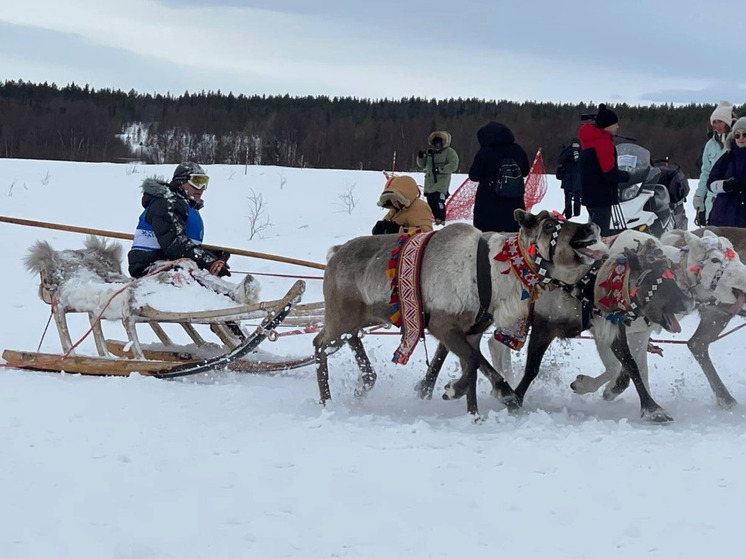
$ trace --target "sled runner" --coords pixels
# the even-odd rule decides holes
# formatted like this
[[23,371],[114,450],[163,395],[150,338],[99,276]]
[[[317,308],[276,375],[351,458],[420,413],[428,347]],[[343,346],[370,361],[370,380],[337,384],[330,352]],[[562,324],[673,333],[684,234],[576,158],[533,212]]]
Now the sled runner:
[[[221,368],[244,372],[271,372],[299,367],[313,362],[312,356],[288,360],[275,357],[262,359],[261,354],[248,357],[265,339],[274,335],[277,328],[301,299],[305,286],[304,281],[297,281],[281,299],[213,311],[190,312],[162,312],[146,307],[123,320],[129,338],[127,342],[105,339],[101,321],[89,311],[85,311],[89,317],[99,356],[84,356],[75,354],[65,316],[78,311],[68,309],[52,310],[64,352],[59,354],[5,350],[2,356],[12,366],[36,370],[101,375],[127,376],[133,372],[163,378],[190,375]],[[181,346],[174,343],[162,327],[166,323],[179,324],[194,342],[188,346]],[[145,345],[140,343],[135,324],[147,323],[162,343]],[[223,346],[206,342],[196,328],[196,324],[207,324],[223,340]],[[238,322],[261,319],[261,323],[248,335]]]
[[[255,280],[250,276],[238,284],[225,282],[200,269],[190,260],[168,262],[144,277],[133,280],[121,273],[121,248],[90,236],[84,249],[56,251],[46,242],[38,242],[27,254],[26,267],[40,275],[39,296],[49,304],[62,347],[62,354],[7,350],[2,355],[10,366],[48,371],[62,371],[93,375],[113,375],[126,376],[133,372],[165,378],[193,374],[217,368],[243,372],[266,373],[296,368],[313,362],[313,357],[285,358],[259,351],[257,346],[267,338],[275,339],[279,336],[276,330],[300,302],[306,284],[301,280],[296,281],[282,298],[270,301],[254,302],[258,297]],[[67,317],[75,314],[87,316],[90,329],[78,342],[73,343]],[[119,321],[123,326],[127,341],[108,339],[102,330],[105,321]],[[290,321],[292,325],[315,320],[319,305],[305,305]],[[178,325],[191,342],[187,345],[174,342],[164,327],[168,324]],[[91,333],[97,356],[79,355],[74,349]],[[142,324],[150,327],[158,343],[142,344],[136,326]],[[219,343],[206,341],[203,336],[208,330],[218,337]]]

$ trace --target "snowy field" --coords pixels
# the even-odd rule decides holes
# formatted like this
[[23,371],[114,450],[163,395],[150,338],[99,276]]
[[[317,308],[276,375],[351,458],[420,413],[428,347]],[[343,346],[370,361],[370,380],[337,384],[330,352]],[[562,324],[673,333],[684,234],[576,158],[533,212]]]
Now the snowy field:
[[[655,399],[676,417],[673,424],[662,428],[639,420],[639,401],[633,389],[611,404],[596,395],[575,396],[567,386],[579,373],[598,374],[602,368],[591,342],[582,339],[553,345],[520,413],[511,416],[490,396],[486,381],[480,377],[479,402],[485,421],[475,425],[465,412],[465,401],[444,401],[439,397],[446,378],[458,376],[456,359],[447,360],[433,401],[418,401],[412,388],[426,368],[422,343],[406,367],[390,363],[398,339],[393,336],[367,336],[364,341],[380,377],[375,390],[363,401],[352,397],[358,370],[348,348],[329,358],[334,401],[322,409],[312,366],[276,376],[221,374],[172,382],[143,377],[100,378],[30,372],[4,367],[0,372],[0,558],[304,558],[640,558],[733,557],[746,547],[746,408],[719,410],[702,373],[684,345],[664,344],[665,357],[651,356],[651,388]],[[384,212],[375,203],[385,180],[381,173],[256,167],[208,166],[211,181],[203,209],[207,243],[277,254],[323,263],[329,247],[368,232]],[[0,160],[0,211],[2,215],[132,233],[140,210],[139,183],[150,174],[172,175],[173,167],[7,160]],[[84,235],[0,223],[2,348],[36,350],[51,310],[37,296],[38,280],[23,269],[22,258],[32,242],[43,238],[59,249],[82,247]],[[732,395],[746,405],[744,333],[740,332],[713,346],[713,359]],[[234,256],[232,270],[319,276],[321,271]],[[280,354],[311,354],[311,336],[294,336],[261,347]],[[262,221],[271,225],[250,241],[251,196],[263,199]],[[264,300],[283,294],[293,279],[261,276]],[[561,209],[562,193],[552,176],[542,208]],[[321,282],[310,278],[304,302],[320,301]],[[52,327],[41,343],[43,351],[60,351]],[[688,316],[678,339],[687,339],[697,321]],[[85,340],[80,352],[94,354],[93,340]],[[84,332],[83,325],[72,322],[74,340]],[[513,367],[521,370],[525,355],[516,353]],[[455,176],[452,192],[464,177]],[[430,355],[437,344],[428,338]]]

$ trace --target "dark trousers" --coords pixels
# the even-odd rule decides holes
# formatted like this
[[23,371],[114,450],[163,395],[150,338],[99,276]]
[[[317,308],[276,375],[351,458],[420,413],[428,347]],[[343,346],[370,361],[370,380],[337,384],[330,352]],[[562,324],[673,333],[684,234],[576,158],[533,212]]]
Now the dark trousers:
[[567,219],[580,215],[581,197],[580,192],[574,193],[568,189],[564,189],[564,197],[565,203],[564,214]]
[[446,194],[439,192],[424,193],[435,219],[445,221],[446,219],[446,213],[445,204],[447,196]]
[[611,216],[611,206],[607,207],[594,207],[596,208],[588,207],[587,209],[590,216],[590,222],[597,224],[600,227],[602,236],[610,236],[611,232],[610,226]]

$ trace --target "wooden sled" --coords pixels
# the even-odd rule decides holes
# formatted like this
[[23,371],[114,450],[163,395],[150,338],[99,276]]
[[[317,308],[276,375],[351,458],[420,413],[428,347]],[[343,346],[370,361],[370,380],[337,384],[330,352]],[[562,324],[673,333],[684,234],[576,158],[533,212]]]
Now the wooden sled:
[[[278,336],[277,329],[285,320],[294,325],[316,320],[320,307],[323,314],[323,304],[298,305],[305,288],[305,282],[298,280],[281,299],[209,311],[185,312],[160,311],[146,305],[130,312],[121,320],[128,338],[127,342],[107,339],[103,332],[101,320],[90,311],[80,311],[53,304],[52,311],[63,350],[62,355],[24,351],[6,350],[1,355],[9,365],[25,369],[98,375],[129,376],[132,372],[165,378],[194,374],[218,368],[251,373],[268,373],[296,368],[312,363],[313,356],[291,359],[279,359],[275,356],[262,357],[255,352],[258,345],[267,338],[275,340]],[[82,356],[75,353],[67,322],[67,314],[87,312],[98,356]],[[169,323],[178,324],[194,343],[188,346],[175,344],[161,325]],[[159,339],[159,344],[141,344],[136,325],[146,323]],[[208,343],[194,326],[199,324],[209,325],[222,344]],[[48,284],[42,276],[42,298],[51,305],[54,300],[54,293],[45,293],[44,286]],[[251,333],[241,323],[241,321],[262,321]]]

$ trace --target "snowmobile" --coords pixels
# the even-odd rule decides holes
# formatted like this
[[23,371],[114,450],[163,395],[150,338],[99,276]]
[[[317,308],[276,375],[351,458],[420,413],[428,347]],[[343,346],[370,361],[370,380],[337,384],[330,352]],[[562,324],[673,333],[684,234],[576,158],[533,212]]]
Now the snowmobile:
[[645,147],[630,143],[617,144],[618,167],[630,173],[630,180],[619,184],[619,203],[612,207],[611,228],[615,233],[625,229],[634,229],[647,232],[657,237],[673,229],[687,229],[688,223],[684,206],[689,189],[687,180],[678,167],[665,160],[658,161],[654,166],[651,162],[650,153]]

